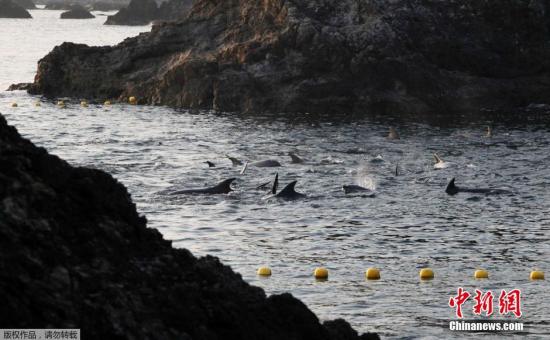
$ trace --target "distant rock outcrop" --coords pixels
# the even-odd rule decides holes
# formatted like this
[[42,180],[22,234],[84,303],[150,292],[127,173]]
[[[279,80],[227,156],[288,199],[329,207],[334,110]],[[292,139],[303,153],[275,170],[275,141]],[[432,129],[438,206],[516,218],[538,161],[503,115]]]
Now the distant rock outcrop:
[[[195,0],[170,0],[162,2],[159,7],[153,6],[154,0],[133,0],[128,8],[122,9],[116,14],[108,18],[106,25],[145,25],[155,21],[173,21],[185,18],[189,12]],[[144,9],[148,7],[148,11]]]
[[240,276],[211,256],[196,259],[188,250],[173,248],[156,229],[146,228],[146,217],[139,216],[125,187],[106,173],[99,170],[73,167],[21,137],[0,115],[0,294],[0,328],[80,328],[84,339],[197,339],[206,340],[229,339],[253,340],[258,339],[272,340],[289,339],[341,340],[378,339],[376,334],[359,335],[343,320],[320,323],[316,316],[301,302],[288,294],[267,297],[262,289],[248,285]]
[[55,96],[121,97],[138,96],[142,102],[180,107],[246,112],[377,113],[399,113],[456,115],[484,110],[504,110],[534,103],[550,103],[550,2],[545,0],[520,1],[516,0],[489,1],[469,0],[432,1],[414,0],[359,0],[197,0],[186,17],[176,22],[154,25],[151,32],[125,41],[115,47],[92,47],[70,44],[61,45],[40,61],[32,92]]
[[35,9],[37,8],[35,4],[32,0],[12,0],[14,3],[26,9]]
[[131,0],[130,4],[125,8],[123,8],[114,15],[108,17],[105,23],[107,25],[146,25],[157,19],[159,15],[159,10],[157,4],[154,0]]
[[93,15],[87,10],[83,7],[79,5],[73,5],[71,9],[68,11],[61,13],[60,18],[63,19],[88,19],[95,18],[95,16]]
[[27,10],[21,6],[15,3],[10,0],[0,0],[0,18],[32,18],[31,14]]
[[101,11],[105,12],[110,11],[119,10],[123,8],[127,7],[128,3],[122,2],[112,2],[102,1],[98,1],[93,3],[88,6],[89,10],[94,11]]
[[49,10],[70,10],[75,4],[75,3],[68,1],[50,1],[52,2],[47,2],[45,7],[44,8],[44,9]]

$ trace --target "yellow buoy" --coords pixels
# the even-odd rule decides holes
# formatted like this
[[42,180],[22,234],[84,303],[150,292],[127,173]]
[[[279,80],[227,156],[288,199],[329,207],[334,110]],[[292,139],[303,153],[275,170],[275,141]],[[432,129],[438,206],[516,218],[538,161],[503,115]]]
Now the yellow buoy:
[[111,101],[107,100],[104,102],[105,107],[106,106],[110,106],[111,105]]
[[14,102],[12,104],[11,102],[11,107],[18,107],[18,104]]
[[257,271],[257,275],[262,276],[271,276],[272,274],[272,272],[270,268],[268,267],[259,267]]
[[489,274],[488,271],[481,269],[474,271],[474,278],[477,279],[487,279],[489,278]]
[[137,100],[136,97],[132,96],[128,98],[128,102],[132,105],[133,105],[137,104]]
[[544,272],[535,270],[530,273],[530,279],[533,280],[543,280],[545,279],[544,274]]
[[64,108],[66,106],[64,101],[61,100],[57,102],[57,106],[58,106],[62,108]]
[[84,100],[83,101],[82,100],[80,104],[81,106],[82,107],[88,107],[88,102]]
[[434,273],[432,269],[430,268],[422,268],[420,271],[419,275],[421,280],[426,280],[433,279],[434,277]]
[[381,278],[379,269],[375,268],[368,268],[365,274],[366,278],[369,280],[378,280]]
[[329,274],[327,269],[323,267],[319,267],[315,269],[314,273],[314,277],[317,279],[327,279]]

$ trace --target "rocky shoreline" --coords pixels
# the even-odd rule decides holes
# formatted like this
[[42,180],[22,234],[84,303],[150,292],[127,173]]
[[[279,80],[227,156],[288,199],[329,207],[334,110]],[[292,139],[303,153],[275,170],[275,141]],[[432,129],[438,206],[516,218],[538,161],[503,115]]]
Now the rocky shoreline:
[[238,112],[383,113],[438,114],[454,115],[482,110],[500,110],[548,102],[550,87],[549,3],[541,0],[528,2],[512,0],[498,1],[457,0],[445,1],[396,0],[332,1],[324,0],[286,1],[198,0],[183,20],[155,24],[151,32],[126,40],[115,47],[95,47],[66,43],[57,47],[40,61],[31,93],[52,97],[64,96],[102,100],[135,96],[144,104]]
[[83,339],[350,339],[378,339],[376,334],[359,335],[343,320],[320,323],[316,316],[302,303],[288,294],[267,297],[262,289],[248,285],[239,275],[213,257],[196,258],[186,249],[174,249],[157,230],[146,227],[146,218],[138,215],[126,188],[109,175],[99,170],[71,167],[66,162],[25,140],[0,116],[0,294],[4,298],[0,310],[0,328],[81,328]]
[[10,0],[0,0],[0,18],[15,18],[28,19],[32,18],[31,14],[22,6]]

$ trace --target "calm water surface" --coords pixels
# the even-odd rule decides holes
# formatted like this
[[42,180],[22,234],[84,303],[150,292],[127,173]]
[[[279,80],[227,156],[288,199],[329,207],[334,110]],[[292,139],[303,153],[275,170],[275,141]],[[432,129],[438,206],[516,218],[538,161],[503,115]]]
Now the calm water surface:
[[[408,123],[396,123],[403,139],[389,142],[385,137],[389,123],[374,119],[332,120],[301,116],[257,117],[226,114],[181,112],[165,108],[117,105],[107,108],[96,106],[81,109],[75,102],[63,110],[48,101],[35,108],[36,98],[21,92],[0,92],[0,110],[23,135],[73,164],[107,170],[128,187],[141,213],[148,215],[149,226],[157,228],[177,246],[191,249],[196,255],[214,254],[243,275],[248,282],[262,287],[269,293],[290,292],[304,301],[321,319],[346,318],[360,331],[377,331],[386,338],[432,338],[467,337],[464,333],[449,333],[447,323],[455,314],[446,304],[459,285],[471,292],[476,288],[495,291],[517,288],[523,290],[523,318],[527,333],[514,337],[549,338],[550,290],[547,281],[529,282],[529,272],[536,267],[550,273],[550,193],[550,143],[548,123],[501,125],[489,122],[447,127]],[[0,85],[4,90],[10,83],[32,81],[37,60],[63,40],[93,44],[113,44],[149,28],[103,26],[104,16],[91,20],[58,20],[60,11],[31,11],[35,20],[0,20]],[[297,189],[309,196],[304,200],[289,203],[262,199],[266,193],[253,188],[273,178],[277,170],[282,184],[299,179]],[[172,190],[213,184],[230,177],[237,177],[234,194],[212,197],[188,197],[168,195]],[[444,191],[447,181],[454,176],[460,186],[508,188],[514,195],[488,197],[462,194],[450,198]],[[223,155],[227,154],[245,160],[278,159],[284,166],[278,169],[249,168],[243,176]],[[362,184],[377,191],[377,197],[345,196],[341,189],[342,184]],[[311,277],[315,266],[326,266],[330,271],[330,280],[318,283]],[[366,282],[363,271],[372,265],[381,269],[382,281]],[[428,282],[418,281],[418,269],[428,266],[434,268],[437,278]],[[274,270],[271,279],[258,279],[254,273],[259,265],[268,265]],[[436,152],[453,166],[435,171],[431,155]],[[490,280],[476,281],[472,277],[476,268],[484,268],[490,271]],[[286,152],[295,151],[308,162],[300,165],[291,164]],[[486,123],[496,124],[494,138],[483,137]],[[472,304],[466,304],[465,315],[470,318]],[[208,169],[205,160],[213,161],[218,167]],[[9,104],[15,101],[20,106],[12,109]],[[398,163],[399,175],[393,173]]]

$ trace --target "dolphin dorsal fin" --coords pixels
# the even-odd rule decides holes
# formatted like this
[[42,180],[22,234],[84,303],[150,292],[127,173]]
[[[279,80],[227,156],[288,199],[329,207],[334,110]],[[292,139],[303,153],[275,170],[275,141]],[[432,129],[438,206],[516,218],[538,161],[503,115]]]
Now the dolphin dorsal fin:
[[439,163],[443,163],[443,160],[436,154],[438,153],[435,153],[433,154],[436,164]]
[[231,185],[235,178],[230,178],[232,179],[228,179],[221,182],[215,186],[216,191],[226,193],[233,191],[231,188]]
[[278,174],[277,172],[273,183],[272,190],[272,194],[275,195],[277,191],[278,185]]
[[279,192],[278,196],[284,197],[287,196],[292,196],[296,194],[295,187],[295,186],[297,183],[297,181],[294,181],[290,183],[280,192]]
[[450,182],[449,182],[445,191],[448,193],[456,193],[458,189],[457,188],[455,184],[455,178],[452,178]]
[[226,154],[225,156],[231,161],[233,166],[236,166],[244,164],[239,160]]
[[242,176],[246,171],[249,163],[250,162],[246,161],[240,173]]

